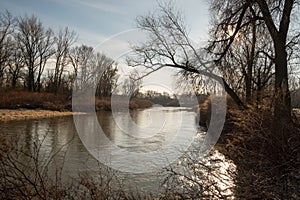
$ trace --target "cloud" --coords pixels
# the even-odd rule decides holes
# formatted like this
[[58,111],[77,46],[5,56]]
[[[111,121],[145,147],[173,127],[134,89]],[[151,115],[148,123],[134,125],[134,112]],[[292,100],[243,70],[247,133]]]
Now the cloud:
[[124,10],[120,9],[121,8],[115,5],[115,4],[103,2],[92,0],[84,0],[86,1],[78,0],[72,0],[68,2],[71,2],[80,6],[84,6],[89,8],[96,9],[101,11],[108,12],[116,14],[124,14]]
[[72,30],[75,30],[76,33],[78,33],[78,39],[76,43],[80,44],[78,45],[85,44],[94,47],[98,44],[102,42],[108,38],[107,36],[102,33],[96,32],[95,30],[91,30],[77,27],[71,27]]
[[115,13],[122,14],[124,13],[124,10],[122,10],[118,7],[111,4],[100,2],[95,2],[93,3],[84,1],[80,1],[82,4],[88,6],[92,8],[98,9],[103,11]]

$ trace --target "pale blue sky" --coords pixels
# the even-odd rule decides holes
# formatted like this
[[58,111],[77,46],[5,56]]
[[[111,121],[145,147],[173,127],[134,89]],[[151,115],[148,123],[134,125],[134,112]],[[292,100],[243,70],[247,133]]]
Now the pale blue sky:
[[[56,31],[67,26],[78,34],[77,44],[85,44],[96,48],[110,37],[137,27],[135,20],[137,16],[144,15],[156,9],[158,4],[156,0],[0,0],[0,11],[8,10],[15,16],[21,16],[34,14],[39,18],[44,25],[50,27]],[[202,42],[207,40],[208,36],[209,21],[208,0],[173,0],[175,7],[179,9],[184,15],[190,38],[195,42]],[[167,90],[174,88],[172,72],[164,71],[148,77],[144,80],[145,85],[153,83],[152,89],[161,90],[164,88]],[[111,57],[110,53],[114,54],[119,51],[125,41],[121,39],[125,37],[121,33],[120,37],[114,38],[114,42],[108,42],[109,49],[107,53],[100,48],[96,50],[103,51]],[[119,64],[120,72],[127,72],[128,68],[122,69]],[[116,41],[119,41],[118,45],[114,46]],[[161,89],[156,86],[161,85]],[[162,2],[165,0],[158,0]]]
[[[135,20],[137,16],[146,14],[150,11],[154,11],[157,6],[157,1],[153,0],[0,0],[1,12],[6,9],[16,16],[22,16],[26,14],[30,15],[34,14],[41,19],[44,24],[54,29],[58,29],[62,27],[68,26],[78,34],[78,43],[84,43],[91,46],[95,46],[100,42],[111,36],[123,31],[130,29],[135,28]],[[174,0],[176,7],[183,11],[188,26],[191,34],[192,39],[199,41],[200,40],[204,40],[207,36],[208,24],[209,20],[208,5],[207,0]]]

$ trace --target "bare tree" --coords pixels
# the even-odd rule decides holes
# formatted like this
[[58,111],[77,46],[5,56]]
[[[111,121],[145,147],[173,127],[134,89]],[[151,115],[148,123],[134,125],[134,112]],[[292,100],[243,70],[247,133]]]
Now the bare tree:
[[[217,62],[216,63],[222,73],[224,78],[230,85],[240,96],[244,96],[248,103],[255,99],[254,98],[256,93],[256,100],[260,100],[260,96],[264,88],[269,85],[270,81],[273,76],[274,56],[272,52],[271,39],[265,32],[267,31],[265,26],[261,23],[254,20],[248,26],[243,28],[235,38],[234,42],[230,46],[227,52],[222,59]],[[215,49],[214,53],[218,58],[218,53],[223,50],[224,46],[216,46],[215,48],[220,48],[219,50]],[[251,8],[252,12],[248,15],[251,17],[255,16],[255,13]],[[230,36],[232,33],[225,33],[222,34]],[[217,39],[213,37],[213,42]],[[212,49],[208,48],[209,52]]]
[[[272,46],[272,40],[270,39],[258,38],[259,44],[258,49],[256,53],[256,60],[253,73],[253,80],[252,78],[253,85],[253,89],[256,93],[256,101],[259,102],[262,98],[271,96],[274,86],[274,54]],[[260,34],[264,34],[262,31]]]
[[97,72],[98,72],[98,78],[97,78],[99,81],[97,87],[97,92],[96,94],[101,97],[110,97],[117,86],[118,76],[117,72],[118,72],[117,66],[114,61],[103,54],[97,53],[95,56]]
[[71,48],[69,54],[68,54],[70,62],[73,68],[74,72],[72,79],[72,82],[74,82],[76,77],[77,77],[79,67],[81,62],[83,62],[80,60],[82,60],[80,52],[80,47],[78,46]]
[[[88,72],[90,67],[91,67],[90,63],[92,59],[94,52],[93,53],[93,48],[85,45],[80,45],[82,46],[77,46],[73,48],[72,49],[69,54],[69,56],[71,63],[73,67],[74,73],[74,83],[76,87],[81,88],[88,85],[89,80],[89,74]],[[76,81],[75,79],[76,77]]]
[[96,88],[96,95],[103,97],[111,96],[112,92],[116,88],[117,80],[117,68],[115,62],[110,58],[103,54],[94,52],[93,48],[85,45],[81,45],[73,48],[70,52],[69,56],[74,70],[74,77],[76,77],[76,80],[74,80],[74,86],[78,89],[83,89],[87,87],[92,87]]
[[[36,91],[36,89],[40,90],[40,84],[41,76],[44,70],[45,65],[50,56],[53,54],[52,46],[53,42],[53,33],[50,29],[46,30],[45,29],[40,21],[33,15],[30,17],[27,16],[18,18],[18,27],[17,40],[19,47],[22,51],[22,55],[24,58],[27,69],[27,87],[29,91]],[[37,78],[34,77],[37,76]]]
[[5,68],[7,67],[7,63],[10,57],[10,51],[12,47],[12,42],[13,44],[12,37],[13,29],[15,25],[15,20],[13,16],[7,11],[3,12],[5,13],[0,13],[0,88],[2,85],[4,80]]
[[8,63],[8,79],[10,79],[12,89],[14,89],[17,87],[18,81],[19,79],[23,77],[23,71],[22,71],[25,65],[24,56],[23,58],[22,53],[21,51],[15,43],[15,47],[10,52],[11,54],[10,59]]
[[38,44],[37,48],[39,56],[38,63],[38,70],[36,84],[36,88],[39,93],[41,90],[41,77],[48,59],[55,53],[53,48],[54,40],[53,35],[53,31],[50,29],[49,29],[42,33],[43,34]]
[[142,79],[140,79],[140,76],[138,71],[136,70],[134,70],[129,76],[128,78],[124,80],[122,87],[122,91],[124,95],[129,96],[135,97],[139,94],[139,90],[142,84]]
[[[275,110],[274,112],[276,120],[283,119],[290,121],[291,117],[291,103],[288,82],[288,60],[287,49],[290,21],[291,16],[293,9],[297,6],[299,2],[295,0],[274,1],[260,0],[242,0],[244,1],[227,0],[226,2],[214,1],[212,3],[212,8],[217,14],[219,22],[217,27],[214,32],[217,39],[213,41],[211,46],[214,47],[218,45],[223,46],[222,51],[216,52],[217,54],[216,62],[219,62],[228,52],[235,39],[243,28],[250,26],[253,21],[258,21],[263,23],[267,28],[269,35],[273,42],[275,70]],[[247,16],[247,12],[251,12],[251,9],[255,11],[252,17]],[[233,34],[226,35],[230,29]]]
[[173,7],[169,4],[165,5],[160,5],[159,13],[152,14],[138,18],[137,23],[138,23],[138,27],[148,32],[150,34],[148,41],[141,45],[133,47],[134,53],[136,54],[128,58],[128,64],[133,67],[140,66],[144,66],[147,71],[142,77],[165,67],[175,68],[181,71],[182,75],[187,77],[202,76],[206,76],[223,84],[226,91],[239,106],[240,108],[244,108],[244,104],[220,74],[218,68],[212,62],[205,62],[204,57],[204,51],[194,46],[190,40],[183,21],[182,16],[179,12],[175,12]]
[[69,52],[72,44],[74,43],[75,39],[75,32],[71,31],[66,27],[64,30],[60,30],[58,34],[55,38],[55,59],[56,59],[54,72],[53,79],[51,85],[51,91],[55,93],[57,93],[61,85],[62,81],[63,73],[65,69],[65,68],[69,63]]

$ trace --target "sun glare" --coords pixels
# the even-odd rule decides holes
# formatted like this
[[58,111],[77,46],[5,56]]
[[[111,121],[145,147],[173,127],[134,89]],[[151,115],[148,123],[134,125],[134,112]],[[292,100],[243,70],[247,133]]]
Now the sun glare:
[[[235,29],[233,28],[228,28],[228,29],[227,33],[229,37],[232,37],[235,33]],[[234,38],[236,42],[240,41],[239,33],[237,33]]]

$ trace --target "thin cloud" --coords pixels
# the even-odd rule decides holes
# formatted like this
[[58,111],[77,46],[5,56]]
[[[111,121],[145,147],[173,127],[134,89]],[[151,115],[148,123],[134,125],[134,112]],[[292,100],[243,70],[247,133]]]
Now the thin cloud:
[[79,44],[84,44],[89,45],[93,47],[97,46],[100,42],[101,43],[109,37],[101,33],[90,30],[88,30],[81,28],[75,27],[71,27],[78,35],[78,39],[76,43]]
[[71,2],[76,4],[80,6],[84,6],[95,9],[102,11],[118,14],[124,14],[124,11],[117,6],[109,3],[102,2],[90,0],[83,1],[81,0],[71,0]]
[[104,11],[115,13],[122,14],[125,12],[118,7],[110,4],[109,4],[101,2],[94,2],[94,3],[83,1],[85,2],[81,1],[79,1],[83,4],[90,7]]

